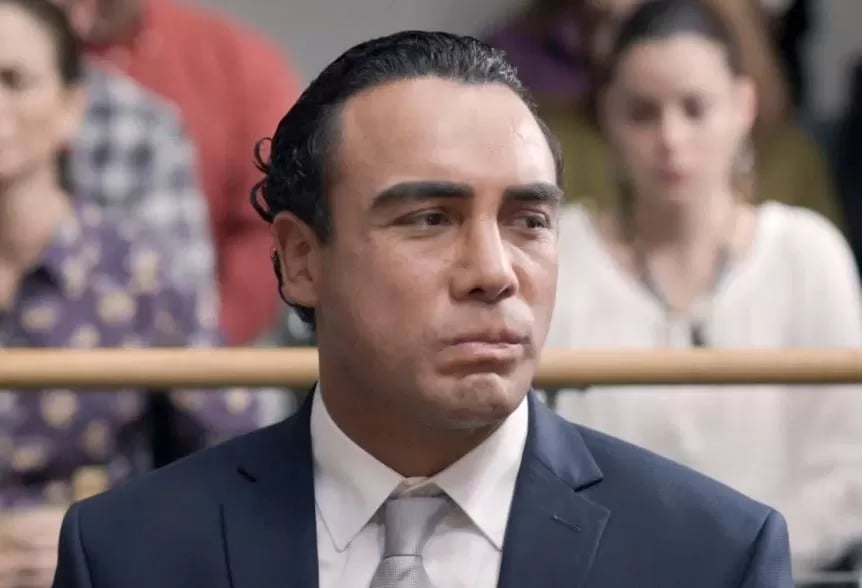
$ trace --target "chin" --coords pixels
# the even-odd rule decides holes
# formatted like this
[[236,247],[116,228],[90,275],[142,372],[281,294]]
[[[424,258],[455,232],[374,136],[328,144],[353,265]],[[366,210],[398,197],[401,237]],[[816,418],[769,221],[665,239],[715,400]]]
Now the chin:
[[673,182],[666,182],[656,181],[652,187],[650,193],[654,195],[654,200],[658,202],[663,202],[666,204],[681,205],[696,199],[700,192],[693,187],[692,183],[687,181]]
[[468,428],[483,427],[497,424],[503,421],[519,406],[529,389],[529,383],[522,383],[515,379],[494,373],[478,373],[461,377],[437,388],[443,393],[432,400],[437,407],[439,417],[451,427],[460,428]]

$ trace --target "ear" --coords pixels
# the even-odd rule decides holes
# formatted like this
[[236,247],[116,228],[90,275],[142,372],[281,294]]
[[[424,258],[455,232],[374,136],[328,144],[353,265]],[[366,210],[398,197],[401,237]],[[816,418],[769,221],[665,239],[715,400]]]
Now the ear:
[[738,128],[740,135],[744,137],[750,134],[756,122],[758,114],[758,99],[756,87],[752,79],[748,77],[740,77],[737,82],[736,93],[736,111],[738,114]]
[[281,274],[281,295],[287,302],[312,308],[316,307],[318,303],[321,271],[321,244],[312,228],[293,214],[288,212],[280,212],[273,220],[271,230],[277,263]]
[[86,92],[82,84],[77,84],[65,90],[64,103],[59,122],[59,132],[61,141],[65,144],[70,144],[79,131],[84,119],[88,105],[88,100]]

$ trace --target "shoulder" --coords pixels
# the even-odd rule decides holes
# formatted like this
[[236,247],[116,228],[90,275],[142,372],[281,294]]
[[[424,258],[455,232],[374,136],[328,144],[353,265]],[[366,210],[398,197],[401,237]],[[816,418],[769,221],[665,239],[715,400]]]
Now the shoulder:
[[250,456],[258,452],[272,452],[284,423],[280,423],[235,438],[213,447],[194,454],[175,463],[136,478],[109,491],[77,503],[76,507],[84,529],[92,539],[109,541],[113,534],[125,535],[147,527],[171,528],[172,532],[203,527],[207,528],[218,522],[218,507],[242,479],[239,466]]
[[776,243],[784,253],[791,256],[791,262],[810,262],[819,264],[837,258],[851,258],[849,246],[841,233],[832,222],[819,213],[809,209],[771,201],[761,205],[760,215],[762,215],[761,230],[765,233],[764,237]]
[[270,456],[285,446],[283,437],[272,438],[278,429],[271,427],[237,438],[136,479],[107,492],[74,504],[66,514],[61,535],[58,574],[69,576],[82,570],[99,581],[100,586],[143,585],[158,578],[172,586],[201,585],[202,578],[215,578],[226,573],[221,541],[224,530],[223,509],[228,499],[247,496],[249,479],[243,478],[239,468],[246,456],[265,452]]
[[573,489],[578,498],[605,511],[603,531],[593,572],[604,580],[603,585],[630,585],[633,579],[631,570],[649,570],[655,576],[645,578],[648,586],[738,586],[742,577],[767,566],[758,559],[774,559],[782,568],[789,563],[786,526],[776,511],[690,469],[623,441],[567,421],[536,404],[532,453],[546,468]]
[[611,509],[617,525],[625,527],[637,519],[643,524],[651,521],[662,526],[666,539],[676,542],[694,541],[698,533],[709,533],[710,538],[726,545],[739,544],[740,548],[749,546],[774,511],[769,507],[753,500],[717,481],[653,453],[602,433],[578,426],[581,435],[604,475],[604,481],[591,490],[592,495]]
[[[87,155],[94,154],[97,160],[103,157],[101,151],[115,152],[113,159],[131,173],[148,170],[150,166],[163,159],[172,157],[180,150],[186,160],[193,157],[191,144],[182,115],[176,105],[145,88],[129,77],[107,64],[91,61],[87,67],[87,82],[88,103],[84,123],[75,140],[75,150]],[[145,184],[153,179],[147,178]],[[125,154],[120,158],[117,153]]]
[[607,585],[625,585],[633,580],[629,572],[619,570],[623,561],[627,570],[650,570],[652,576],[645,579],[648,586],[791,586],[789,544],[786,522],[778,512],[696,472],[626,443],[594,431],[581,429],[582,437],[604,475],[602,481],[583,491],[583,496],[608,508],[609,516],[594,569],[596,575],[612,579]]
[[177,106],[144,87],[128,76],[106,63],[91,58],[87,64],[87,74],[86,81],[90,104],[90,114],[103,117],[122,115],[146,120],[152,123],[168,123],[180,127],[181,115]]

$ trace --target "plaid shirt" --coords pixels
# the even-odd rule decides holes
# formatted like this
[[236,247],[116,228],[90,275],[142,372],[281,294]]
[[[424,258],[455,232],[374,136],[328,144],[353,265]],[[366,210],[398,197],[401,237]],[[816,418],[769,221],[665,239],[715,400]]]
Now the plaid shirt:
[[126,218],[135,218],[148,232],[171,252],[169,278],[176,283],[199,290],[204,297],[216,296],[215,261],[206,201],[198,185],[195,152],[183,128],[178,110],[170,103],[151,93],[123,74],[100,64],[89,64],[87,81],[89,106],[84,123],[71,149],[72,192]]

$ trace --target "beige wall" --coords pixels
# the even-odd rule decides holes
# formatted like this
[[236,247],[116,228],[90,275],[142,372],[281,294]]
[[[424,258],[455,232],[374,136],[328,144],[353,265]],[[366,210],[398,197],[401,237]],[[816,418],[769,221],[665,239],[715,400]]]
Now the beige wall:
[[359,41],[407,28],[436,29],[462,33],[477,33],[497,22],[508,12],[524,4],[524,0],[192,0],[201,4],[219,8],[251,23],[267,33],[289,51],[300,73],[308,79],[341,52]]
[[[308,79],[340,52],[360,40],[406,28],[434,28],[465,33],[478,33],[498,22],[508,13],[525,4],[527,0],[181,0],[196,2],[221,9],[249,22],[271,36],[289,52],[302,76]],[[817,0],[814,4],[819,13],[820,27],[812,37],[808,53],[808,69],[814,84],[811,93],[814,108],[820,116],[831,116],[840,111],[847,92],[846,81],[847,69],[862,53],[862,0]]]

